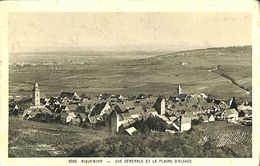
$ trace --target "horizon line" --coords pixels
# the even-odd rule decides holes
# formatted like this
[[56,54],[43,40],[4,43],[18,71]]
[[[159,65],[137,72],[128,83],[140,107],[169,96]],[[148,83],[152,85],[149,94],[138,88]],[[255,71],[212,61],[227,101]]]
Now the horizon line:
[[[115,47],[102,47],[104,48],[100,47],[55,47],[37,48],[33,49],[35,50],[29,51],[11,51],[8,53],[13,54],[23,54],[30,53],[28,54],[34,53],[61,52],[123,52],[127,53],[136,52],[171,52],[173,53],[185,51],[199,50],[210,49],[236,47],[245,47],[254,46],[251,44],[247,44],[245,45],[237,45],[219,46],[213,46],[197,47],[184,49],[177,49],[173,46],[172,45],[173,49],[159,49],[153,48],[152,50],[148,50],[148,48],[139,49],[141,48],[139,47],[138,47],[135,49],[133,48],[122,50],[122,46],[120,50],[115,49],[117,48]],[[49,49],[45,51],[43,49]],[[70,50],[65,50],[67,49],[72,49]],[[76,49],[81,49],[79,50],[74,50]],[[169,47],[171,46],[167,46],[165,47]]]

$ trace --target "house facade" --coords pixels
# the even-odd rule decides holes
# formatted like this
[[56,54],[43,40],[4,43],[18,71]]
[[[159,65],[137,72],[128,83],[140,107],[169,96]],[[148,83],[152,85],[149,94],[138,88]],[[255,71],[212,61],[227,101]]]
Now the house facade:
[[221,119],[226,120],[232,122],[234,122],[238,120],[238,113],[233,107],[232,109],[228,109],[223,111],[221,114]]

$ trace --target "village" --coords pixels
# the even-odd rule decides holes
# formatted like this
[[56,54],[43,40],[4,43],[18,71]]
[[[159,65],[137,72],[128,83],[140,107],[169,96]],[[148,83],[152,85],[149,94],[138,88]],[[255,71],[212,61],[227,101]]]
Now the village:
[[[166,126],[163,130],[164,132],[177,133],[190,130],[192,126],[201,123],[211,123],[215,121],[226,121],[230,123],[236,123],[239,125],[252,125],[252,103],[247,101],[237,105],[235,98],[233,96],[228,103],[218,99],[209,98],[205,93],[195,94],[184,94],[181,85],[176,86],[177,95],[166,98],[162,96],[157,97],[150,95],[141,94],[138,96],[134,96],[126,97],[119,95],[104,93],[95,98],[89,98],[84,96],[80,96],[73,92],[62,91],[57,97],[46,98],[41,96],[39,84],[35,81],[32,91],[32,97],[27,100],[16,100],[12,97],[9,98],[9,116],[18,116],[23,119],[50,123],[58,123],[86,127],[103,127],[109,132],[113,134],[120,133],[124,133],[133,136],[141,133],[139,128],[134,125],[138,122],[147,120],[150,118],[157,118],[164,122]],[[156,128],[150,131],[156,132]]]

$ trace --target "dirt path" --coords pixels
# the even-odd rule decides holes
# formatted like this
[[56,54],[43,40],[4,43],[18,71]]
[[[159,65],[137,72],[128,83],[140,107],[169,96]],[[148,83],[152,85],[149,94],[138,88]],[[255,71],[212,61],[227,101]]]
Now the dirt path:
[[60,80],[62,80],[74,78],[78,77],[82,74],[78,75],[72,76],[60,78]]
[[238,87],[243,90],[246,91],[247,94],[250,94],[250,89],[247,88],[237,83],[233,78],[222,71],[218,68],[217,67],[215,68],[207,71],[215,73],[229,80],[230,82]]

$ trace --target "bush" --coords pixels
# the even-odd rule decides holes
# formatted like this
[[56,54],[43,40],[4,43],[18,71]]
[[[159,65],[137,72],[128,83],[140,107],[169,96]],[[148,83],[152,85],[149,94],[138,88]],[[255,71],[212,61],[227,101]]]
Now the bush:
[[165,121],[158,117],[149,117],[149,118],[145,120],[140,120],[139,122],[139,120],[135,123],[134,127],[140,129],[138,130],[142,133],[148,134],[151,133],[151,130],[159,131],[164,132],[166,129],[167,125]]

